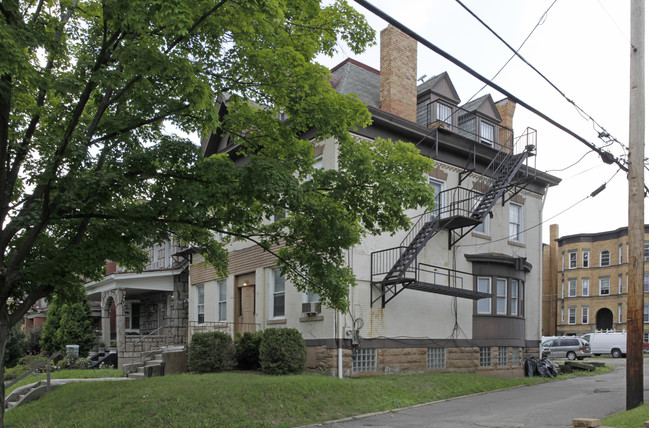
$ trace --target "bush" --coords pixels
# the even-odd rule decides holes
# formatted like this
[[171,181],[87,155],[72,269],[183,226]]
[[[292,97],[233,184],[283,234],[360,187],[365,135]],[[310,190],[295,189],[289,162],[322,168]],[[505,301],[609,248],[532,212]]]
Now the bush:
[[25,366],[30,367],[30,368],[35,366],[47,360],[47,357],[42,355],[27,355],[20,359],[20,360],[19,364]]
[[22,329],[22,324],[16,324],[10,328],[8,337],[5,345],[4,364],[5,367],[13,367],[18,363],[20,358],[26,354],[27,346],[27,339]]
[[64,369],[88,369],[91,363],[90,359],[77,356],[73,354],[66,354],[60,363],[60,367]]
[[304,370],[306,362],[306,346],[304,340],[301,335],[296,329],[288,328],[282,328],[278,329],[268,329],[263,332],[259,353],[259,358],[262,371],[268,374],[281,374],[300,373]]
[[19,364],[14,367],[10,368],[5,368],[4,375],[4,381],[16,379],[26,373],[29,369],[29,368],[30,367]]
[[43,327],[41,341],[42,348],[51,353],[58,351],[65,351],[66,345],[79,345],[79,355],[86,356],[88,355],[96,339],[93,324],[90,307],[84,292],[79,290],[74,297],[70,297],[67,301],[62,296],[55,296],[49,308],[46,321]]
[[251,333],[246,331],[243,335],[238,338],[235,345],[238,368],[245,370],[256,370],[260,368],[259,354],[259,350],[262,338],[262,332]]
[[42,328],[33,328],[28,331],[27,344],[27,348],[26,353],[35,355],[40,353],[42,349],[41,346]]
[[207,333],[196,333],[192,335],[192,339],[188,351],[188,367],[190,371],[204,373],[223,371],[233,369],[235,365],[235,354],[234,345],[230,336],[221,332],[209,332]]

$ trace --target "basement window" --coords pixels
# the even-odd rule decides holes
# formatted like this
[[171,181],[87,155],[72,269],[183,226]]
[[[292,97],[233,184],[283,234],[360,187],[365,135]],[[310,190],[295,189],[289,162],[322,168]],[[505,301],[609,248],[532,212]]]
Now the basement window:
[[492,364],[491,351],[491,347],[480,347],[479,350],[479,363],[480,367],[490,367]]
[[427,357],[427,369],[437,369],[446,368],[446,348],[440,347],[432,347],[428,348]]
[[359,349],[356,355],[352,360],[352,373],[371,372],[376,372],[377,366],[376,349],[372,348],[368,348],[364,349]]

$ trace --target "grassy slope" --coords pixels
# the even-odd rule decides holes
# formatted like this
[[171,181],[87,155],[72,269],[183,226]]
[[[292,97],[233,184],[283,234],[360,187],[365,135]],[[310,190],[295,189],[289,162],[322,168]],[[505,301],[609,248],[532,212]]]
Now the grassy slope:
[[519,385],[527,385],[547,381],[541,378],[502,379],[465,374],[427,374],[384,376],[342,380],[322,375],[268,376],[251,373],[221,373],[202,375],[178,375],[125,382],[101,382],[69,384],[58,389],[35,402],[13,409],[5,414],[5,426],[38,427],[78,427],[189,426],[296,426],[371,412],[394,409],[441,399]]
[[[78,369],[80,370],[70,370],[52,371],[50,378],[55,379],[91,378],[100,378],[123,377],[123,373],[121,370],[111,369],[102,369],[84,370]],[[45,380],[48,376],[44,373],[36,373],[38,374],[33,374],[20,381],[6,390],[5,393],[7,395],[17,388],[21,386],[36,382],[40,380]]]

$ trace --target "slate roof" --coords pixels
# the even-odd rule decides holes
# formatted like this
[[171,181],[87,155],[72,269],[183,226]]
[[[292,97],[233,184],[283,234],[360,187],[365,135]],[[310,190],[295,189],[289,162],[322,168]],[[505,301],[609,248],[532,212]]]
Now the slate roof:
[[353,93],[359,96],[360,100],[366,104],[373,107],[379,107],[380,97],[380,76],[378,71],[357,61],[348,58],[340,64],[332,69],[330,81],[338,93],[347,94]]

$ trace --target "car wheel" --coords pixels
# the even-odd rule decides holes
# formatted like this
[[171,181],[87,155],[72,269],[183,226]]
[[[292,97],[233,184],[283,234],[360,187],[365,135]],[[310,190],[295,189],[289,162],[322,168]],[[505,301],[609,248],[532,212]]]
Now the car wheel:
[[575,352],[570,351],[570,352],[566,353],[568,354],[566,355],[569,360],[571,360],[571,361],[576,359],[576,355]]
[[611,352],[612,357],[615,358],[620,358],[621,356],[621,351],[618,349],[613,349]]

